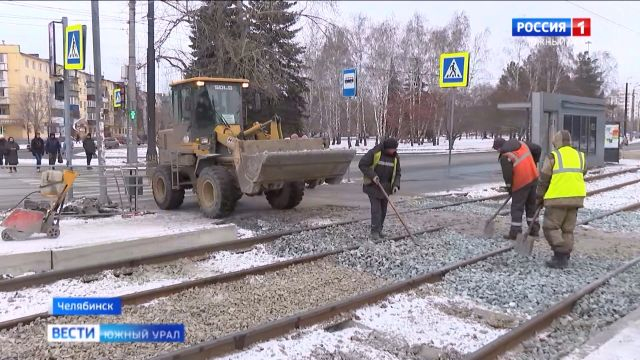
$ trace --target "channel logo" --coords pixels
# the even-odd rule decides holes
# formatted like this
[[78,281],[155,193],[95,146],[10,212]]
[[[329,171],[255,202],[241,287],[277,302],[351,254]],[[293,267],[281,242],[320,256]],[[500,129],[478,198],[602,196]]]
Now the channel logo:
[[545,36],[549,37],[570,36],[591,36],[591,18],[514,18],[512,21],[512,36],[516,37],[525,36]]
[[185,328],[183,324],[49,324],[47,327],[47,338],[48,342],[98,342],[103,343],[160,342],[183,343],[185,339]]

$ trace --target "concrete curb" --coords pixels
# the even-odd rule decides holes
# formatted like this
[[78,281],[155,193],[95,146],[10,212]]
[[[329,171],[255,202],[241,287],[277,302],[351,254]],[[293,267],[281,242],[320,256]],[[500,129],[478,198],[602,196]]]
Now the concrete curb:
[[173,251],[184,250],[229,241],[237,240],[237,229],[235,224],[225,224],[215,228],[167,235],[155,237],[149,237],[126,241],[93,244],[85,246],[27,253],[0,255],[0,274],[22,274],[26,272],[38,272],[54,270],[69,269],[92,265],[98,265],[121,260],[129,260]]
[[639,359],[640,341],[640,307],[595,334],[581,346],[562,359],[564,360],[586,360]]

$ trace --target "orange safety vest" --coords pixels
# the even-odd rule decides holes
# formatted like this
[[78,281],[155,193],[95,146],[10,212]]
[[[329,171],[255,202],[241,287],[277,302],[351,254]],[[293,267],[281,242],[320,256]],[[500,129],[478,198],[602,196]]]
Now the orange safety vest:
[[538,178],[539,174],[531,153],[528,147],[524,142],[520,142],[521,146],[518,150],[502,154],[507,157],[513,165],[513,178],[511,187],[512,191],[516,191],[531,183]]

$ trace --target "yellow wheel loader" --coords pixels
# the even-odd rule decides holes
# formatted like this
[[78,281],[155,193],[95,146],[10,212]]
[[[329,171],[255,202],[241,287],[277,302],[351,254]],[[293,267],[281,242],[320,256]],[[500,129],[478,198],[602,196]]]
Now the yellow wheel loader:
[[186,189],[194,189],[203,215],[212,218],[225,217],[234,211],[237,201],[245,194],[251,196],[264,194],[273,209],[292,209],[301,202],[306,183],[313,183],[323,180],[330,184],[340,183],[355,154],[355,150],[330,150],[325,148],[322,139],[311,138],[283,139],[280,121],[277,117],[263,123],[256,122],[249,124],[244,117],[242,106],[242,89],[249,86],[249,80],[238,79],[197,77],[171,83],[173,128],[158,131],[159,165],[147,168],[151,181],[154,198],[159,208],[166,210],[178,208],[183,202]]

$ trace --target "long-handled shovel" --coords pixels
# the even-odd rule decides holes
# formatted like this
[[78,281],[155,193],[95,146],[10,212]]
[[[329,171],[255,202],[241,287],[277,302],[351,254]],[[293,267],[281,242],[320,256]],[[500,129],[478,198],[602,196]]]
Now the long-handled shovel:
[[376,182],[376,183],[378,187],[384,195],[386,199],[398,217],[400,221],[406,230],[409,236],[413,241],[413,242],[417,244],[417,240],[409,228],[406,224],[403,218],[400,214],[398,210],[396,208],[394,204],[390,199],[382,185],[378,182]]
[[497,216],[500,212],[507,204],[510,200],[512,196],[508,196],[508,197],[505,201],[500,207],[486,222],[484,228],[484,236],[486,237],[490,237],[494,236],[495,232],[495,223],[494,221]]
[[533,217],[533,221],[531,223],[527,228],[527,230],[524,234],[520,233],[517,235],[515,245],[514,243],[514,248],[519,255],[524,256],[531,256],[534,240],[528,236],[529,234],[533,225],[534,225],[538,218],[539,214],[542,209],[541,205],[536,211]]

